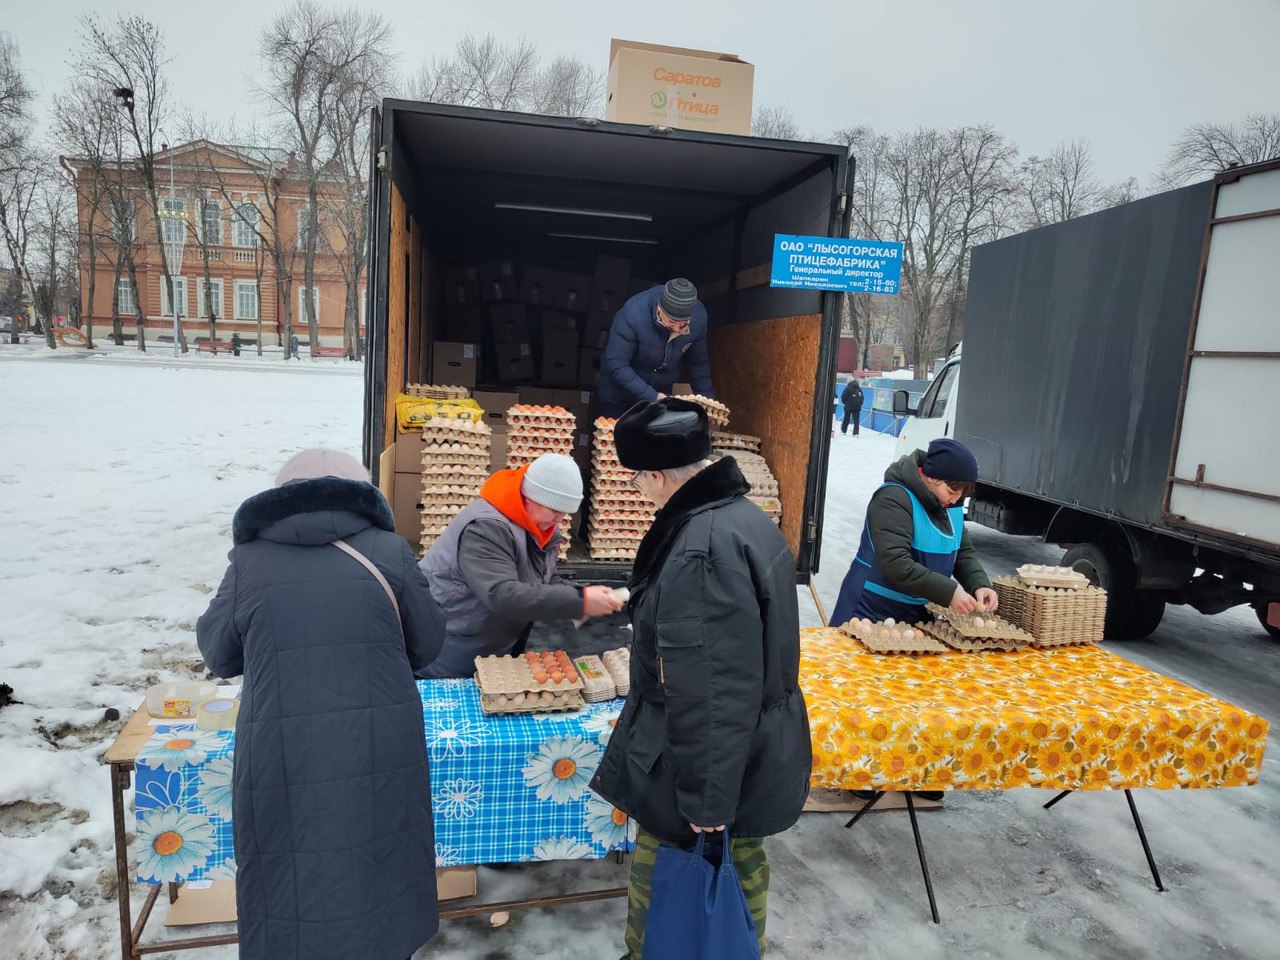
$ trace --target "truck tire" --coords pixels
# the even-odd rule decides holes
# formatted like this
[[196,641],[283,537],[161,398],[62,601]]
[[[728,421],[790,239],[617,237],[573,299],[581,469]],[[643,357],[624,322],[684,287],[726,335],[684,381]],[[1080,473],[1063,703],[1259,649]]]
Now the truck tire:
[[1280,629],[1268,623],[1267,614],[1269,603],[1256,604],[1253,608],[1261,626],[1272,639],[1280,640]]
[[1145,638],[1157,628],[1161,621],[1165,610],[1165,600],[1160,594],[1137,590],[1135,585],[1136,573],[1130,561],[1102,545],[1093,543],[1083,543],[1072,546],[1064,555],[1062,564],[1082,573],[1095,585],[1107,591],[1107,610],[1104,633],[1107,640],[1133,640]]

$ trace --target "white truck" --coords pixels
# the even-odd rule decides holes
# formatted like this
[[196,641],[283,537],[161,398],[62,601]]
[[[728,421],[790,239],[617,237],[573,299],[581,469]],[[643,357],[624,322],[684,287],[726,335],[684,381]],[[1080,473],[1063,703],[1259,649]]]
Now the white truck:
[[1109,591],[1107,635],[1116,639],[1147,636],[1159,623],[1167,603],[1188,604],[1207,614],[1249,603],[1272,638],[1280,638],[1280,299],[1280,160],[1224,171],[1216,179],[980,246],[972,254],[963,351],[955,350],[914,409],[904,391],[894,395],[895,414],[910,417],[899,439],[899,455],[924,446],[939,436],[955,437],[973,448],[983,477],[969,508],[969,519],[1008,533],[1037,536],[1066,548],[1064,561]]

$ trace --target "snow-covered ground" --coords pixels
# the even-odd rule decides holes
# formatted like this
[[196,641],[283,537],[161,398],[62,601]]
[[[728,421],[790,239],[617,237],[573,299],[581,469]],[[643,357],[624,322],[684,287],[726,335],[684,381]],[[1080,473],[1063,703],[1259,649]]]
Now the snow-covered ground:
[[[194,357],[176,361],[164,351],[106,353],[0,348],[0,660],[0,681],[13,687],[15,703],[0,709],[0,956],[28,960],[119,956],[108,778],[99,758],[121,724],[106,712],[128,713],[153,681],[194,675],[200,665],[192,628],[224,570],[232,512],[243,499],[269,485],[279,464],[300,448],[325,445],[358,454],[362,387],[359,364]],[[1155,894],[1124,803],[1117,794],[1081,795],[1043,813],[1044,794],[1030,790],[952,796],[945,813],[921,817],[945,924],[930,924],[907,819],[889,811],[845,832],[840,815],[806,815],[793,830],[769,843],[773,867],[769,937],[773,957],[1215,957],[1277,957],[1280,890],[1274,863],[1280,848],[1280,795],[1271,758],[1259,787],[1205,792],[1142,792],[1138,799],[1169,893]],[[1264,640],[1250,614],[1208,618],[1174,610],[1152,640],[1119,651],[1279,720],[1280,645]],[[492,931],[485,918],[447,923],[418,959],[549,957],[599,960],[619,956],[625,905],[615,901],[517,914],[506,927]],[[833,439],[819,593],[829,611],[861,530],[865,502],[892,457],[894,439],[865,432]],[[536,865],[480,875],[485,899],[625,883],[624,868],[609,863]],[[1006,572],[1024,555],[1056,557],[1044,546],[973,530],[993,571]],[[191,955],[230,960],[236,948],[222,947]],[[147,938],[173,935],[155,918]],[[563,643],[560,632],[544,631],[536,641]],[[806,623],[817,616],[804,590]]]

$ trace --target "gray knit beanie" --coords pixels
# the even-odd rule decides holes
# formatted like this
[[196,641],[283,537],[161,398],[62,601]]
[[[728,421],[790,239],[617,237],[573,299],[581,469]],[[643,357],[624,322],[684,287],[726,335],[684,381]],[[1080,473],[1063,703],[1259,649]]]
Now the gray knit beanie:
[[696,286],[686,278],[675,278],[668,281],[664,286],[659,298],[659,304],[663,310],[673,321],[686,321],[691,319],[698,301]]
[[552,510],[571,514],[579,510],[583,497],[583,485],[581,473],[577,464],[571,457],[559,454],[544,454],[536,459],[529,467],[522,482],[521,492],[524,497]]

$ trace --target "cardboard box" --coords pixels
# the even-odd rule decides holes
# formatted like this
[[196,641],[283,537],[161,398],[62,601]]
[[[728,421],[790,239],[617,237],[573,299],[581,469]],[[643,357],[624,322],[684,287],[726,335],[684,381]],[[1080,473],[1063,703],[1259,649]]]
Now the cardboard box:
[[544,342],[550,337],[563,333],[571,333],[576,337],[580,328],[581,316],[556,310],[542,310],[539,317],[539,326]]
[[394,473],[412,473],[418,476],[421,472],[421,461],[423,434],[420,429],[396,434],[394,446]]
[[688,383],[678,382],[673,385],[672,392],[672,396],[689,396],[693,394],[692,386]]
[[489,323],[492,339],[495,344],[508,343],[530,343],[530,330],[528,308],[522,303],[512,302],[510,303],[494,303],[489,309]]
[[559,389],[549,392],[551,395],[549,401],[552,405],[561,406],[575,414],[579,431],[588,432],[592,429],[592,417],[594,389],[577,389],[567,390]]
[[481,265],[479,269],[479,289],[480,297],[483,302],[492,302],[516,299],[519,289],[514,262],[504,260]]
[[531,305],[549,307],[553,305],[558,280],[556,271],[536,265],[526,265],[522,268],[519,289],[519,300]]
[[477,365],[479,349],[476,343],[436,341],[433,346],[430,380],[433,385],[454,385],[474,389],[477,381]]
[[421,497],[422,483],[420,468],[417,473],[397,472],[394,477],[393,494],[391,504],[396,532],[411,544],[417,554],[422,534],[421,525],[421,516],[418,506]]
[[578,313],[587,313],[590,306],[592,278],[586,275],[562,270],[557,277],[557,287],[553,305],[558,309]]
[[517,392],[477,391],[473,393],[473,398],[481,407],[485,411],[484,422],[494,430],[507,429],[506,412],[519,401]]
[[629,296],[631,272],[631,263],[629,259],[604,255],[597,256],[596,270],[593,279],[590,309],[610,315],[615,314]]
[[495,429],[491,436],[490,445],[490,474],[505,468],[507,464],[507,458],[509,433],[505,423],[501,429]]
[[570,387],[578,384],[578,335],[576,330],[549,330],[544,333],[542,346],[541,383],[555,387]]
[[603,350],[607,344],[608,339],[615,313],[608,313],[594,309],[584,321],[582,345],[584,349]]
[[454,342],[479,343],[482,339],[486,316],[484,306],[473,303],[454,303],[446,302],[444,311],[443,332],[443,340]]
[[437,893],[437,899],[441,901],[465,898],[475,896],[477,892],[477,867],[472,865],[436,869]]
[[476,266],[446,265],[442,271],[443,299],[445,304],[480,304],[479,270]]
[[588,432],[580,432],[575,438],[571,455],[585,475],[589,473],[591,465],[592,435]]
[[519,387],[518,392],[519,402],[523,404],[542,405],[562,405],[559,398],[565,395],[566,391],[539,387]]
[[585,388],[594,389],[598,381],[602,351],[600,350],[585,348],[579,351],[578,384]]
[[495,352],[498,380],[503,383],[511,383],[533,379],[535,374],[532,351],[528,342],[519,343],[501,343],[495,345]]
[[750,135],[753,109],[754,66],[731,54],[613,39],[611,43],[605,115],[606,120],[650,126],[656,125],[721,133]]

